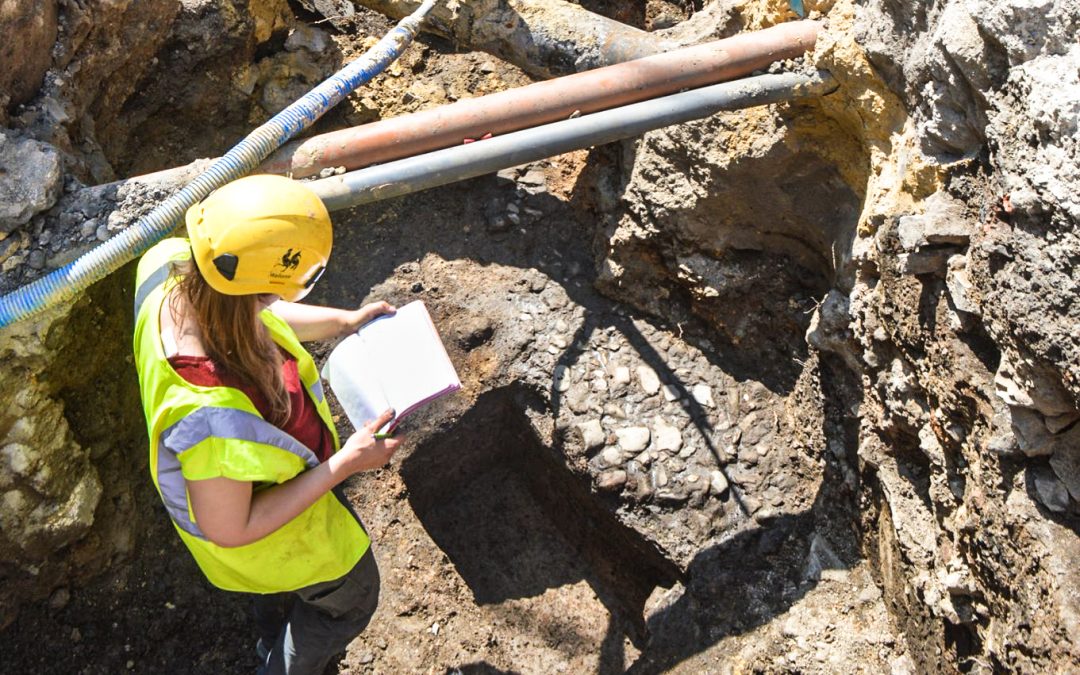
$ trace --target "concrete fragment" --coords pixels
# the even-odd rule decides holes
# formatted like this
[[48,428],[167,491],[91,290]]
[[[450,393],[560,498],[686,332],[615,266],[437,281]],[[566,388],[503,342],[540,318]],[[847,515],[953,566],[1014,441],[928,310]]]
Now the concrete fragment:
[[925,231],[925,219],[919,215],[902,216],[899,220],[897,233],[901,247],[906,251],[910,252],[918,249],[920,245],[925,244],[924,229]]
[[967,221],[961,204],[943,192],[937,192],[924,202],[925,212],[921,215],[912,215],[901,217],[898,224],[898,238],[903,249],[908,252],[916,251],[923,246],[945,244],[967,246],[974,225]]

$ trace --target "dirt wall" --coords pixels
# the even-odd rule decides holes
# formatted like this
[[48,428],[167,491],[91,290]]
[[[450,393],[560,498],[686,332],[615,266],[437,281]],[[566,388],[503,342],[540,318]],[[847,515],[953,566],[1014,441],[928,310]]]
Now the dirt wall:
[[[834,74],[842,89],[820,103],[728,115],[655,132],[623,148],[620,169],[598,185],[607,225],[596,244],[603,292],[653,314],[671,317],[683,312],[707,319],[728,348],[753,352],[791,380],[802,370],[806,346],[845,367],[862,383],[862,392],[846,402],[859,422],[853,448],[860,474],[864,546],[919,670],[1044,670],[1077,665],[1080,653],[1075,640],[1080,574],[1068,568],[1078,549],[1077,359],[1076,260],[1077,63],[1080,53],[1070,41],[1080,9],[1075,3],[806,3],[829,27],[811,59]],[[748,3],[742,8],[749,23],[779,21],[787,3]]]

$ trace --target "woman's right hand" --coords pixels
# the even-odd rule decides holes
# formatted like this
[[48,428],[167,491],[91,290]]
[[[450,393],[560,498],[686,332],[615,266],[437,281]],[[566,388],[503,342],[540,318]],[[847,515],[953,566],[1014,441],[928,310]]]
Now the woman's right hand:
[[374,434],[394,418],[394,410],[388,409],[374,420],[370,421],[348,438],[338,453],[333,457],[339,457],[350,474],[380,468],[386,465],[403,440],[400,435],[394,438],[376,439]]

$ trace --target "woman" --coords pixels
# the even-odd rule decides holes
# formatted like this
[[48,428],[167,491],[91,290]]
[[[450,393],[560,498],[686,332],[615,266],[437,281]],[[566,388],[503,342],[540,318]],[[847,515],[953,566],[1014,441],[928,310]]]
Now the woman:
[[144,254],[137,271],[134,347],[150,441],[150,472],[175,527],[209,581],[222,589],[255,594],[261,673],[317,673],[366,626],[378,602],[379,576],[366,533],[337,486],[350,475],[385,466],[402,439],[376,440],[372,435],[394,415],[389,410],[339,444],[315,364],[299,342],[340,336],[395,308],[382,301],[352,311],[293,304],[307,294],[325,267],[333,241],[329,214],[317,196],[300,183],[278,176],[251,176],[226,185],[186,213],[189,240],[168,238]]

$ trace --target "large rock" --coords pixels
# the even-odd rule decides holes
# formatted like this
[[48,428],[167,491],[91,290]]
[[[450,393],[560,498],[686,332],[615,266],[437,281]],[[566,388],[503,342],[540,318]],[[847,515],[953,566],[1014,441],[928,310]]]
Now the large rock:
[[0,130],[0,237],[29,221],[35,214],[51,207],[55,202],[62,186],[61,158],[55,149],[48,145],[31,139],[23,138]]

